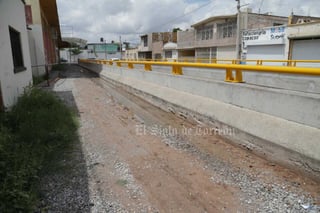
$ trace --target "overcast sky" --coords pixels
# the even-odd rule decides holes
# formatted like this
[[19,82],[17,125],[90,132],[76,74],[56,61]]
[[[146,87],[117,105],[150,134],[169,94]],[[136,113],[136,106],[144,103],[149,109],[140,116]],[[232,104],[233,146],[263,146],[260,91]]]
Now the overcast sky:
[[[188,28],[193,24],[208,17],[219,15],[236,14],[236,6],[237,2],[234,0],[57,0],[61,29],[63,37],[79,37],[85,39],[89,42],[99,42],[100,37],[104,37],[107,42],[118,41],[121,34],[122,41],[126,41],[139,43],[139,35],[146,33],[153,32],[171,31],[174,27],[179,27],[184,30]],[[273,15],[288,16],[292,11],[298,15],[320,16],[320,0],[241,0],[241,5],[249,4],[243,8],[248,7],[252,8],[254,12],[259,13],[259,7],[261,13],[271,12]]]

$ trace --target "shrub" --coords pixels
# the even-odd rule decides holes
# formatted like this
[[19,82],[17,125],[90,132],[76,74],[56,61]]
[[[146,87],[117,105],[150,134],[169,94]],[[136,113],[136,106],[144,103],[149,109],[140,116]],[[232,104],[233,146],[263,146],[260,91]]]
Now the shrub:
[[0,117],[0,212],[32,212],[37,204],[39,175],[42,169],[63,149],[69,146],[77,137],[77,124],[75,114],[52,94],[38,89],[34,88],[27,91],[18,101],[11,111],[6,113],[2,113]]

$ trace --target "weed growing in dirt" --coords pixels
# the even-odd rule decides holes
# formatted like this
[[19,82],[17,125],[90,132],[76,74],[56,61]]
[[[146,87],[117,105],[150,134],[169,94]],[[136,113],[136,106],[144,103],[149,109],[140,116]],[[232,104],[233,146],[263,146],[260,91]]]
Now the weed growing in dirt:
[[39,174],[63,150],[70,146],[77,138],[77,128],[78,126],[75,114],[57,98],[53,94],[34,88],[27,91],[18,101],[11,111],[0,114],[0,212],[33,212],[37,204],[38,192]]

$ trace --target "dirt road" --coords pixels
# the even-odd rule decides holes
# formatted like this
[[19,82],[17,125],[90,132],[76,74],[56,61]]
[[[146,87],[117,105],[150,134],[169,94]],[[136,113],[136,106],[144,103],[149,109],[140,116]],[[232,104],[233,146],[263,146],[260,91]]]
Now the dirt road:
[[[81,152],[85,162],[86,178],[80,178],[82,186],[77,187],[77,183],[80,173],[74,174],[73,190],[77,190],[86,184],[87,190],[82,190],[78,198],[87,197],[81,201],[69,198],[75,194],[65,195],[65,202],[56,208],[77,212],[104,212],[287,212],[318,212],[320,202],[320,189],[319,184],[301,175],[280,166],[264,160],[241,148],[232,146],[221,137],[222,133],[198,123],[191,123],[172,113],[163,111],[138,98],[95,77],[88,78],[85,70],[74,67],[65,74],[69,77],[57,81],[54,88],[68,102],[71,96],[73,102],[79,113],[80,119]],[[51,197],[60,196],[55,194],[46,200],[49,206],[60,199]],[[51,191],[47,190],[47,194],[54,194],[55,183],[51,183]],[[66,97],[66,93],[73,94]],[[232,130],[225,130],[231,134]]]

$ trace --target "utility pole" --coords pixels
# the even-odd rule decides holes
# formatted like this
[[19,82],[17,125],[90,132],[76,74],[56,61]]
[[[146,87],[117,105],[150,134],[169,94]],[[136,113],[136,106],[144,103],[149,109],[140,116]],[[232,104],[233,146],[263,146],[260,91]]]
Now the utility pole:
[[234,0],[237,1],[237,25],[236,40],[236,59],[240,59],[240,0]]
[[107,45],[106,41],[102,36],[100,39],[100,42],[104,44],[104,48],[105,58],[107,61]]
[[122,45],[121,36],[119,36],[120,46],[120,60],[122,60]]

